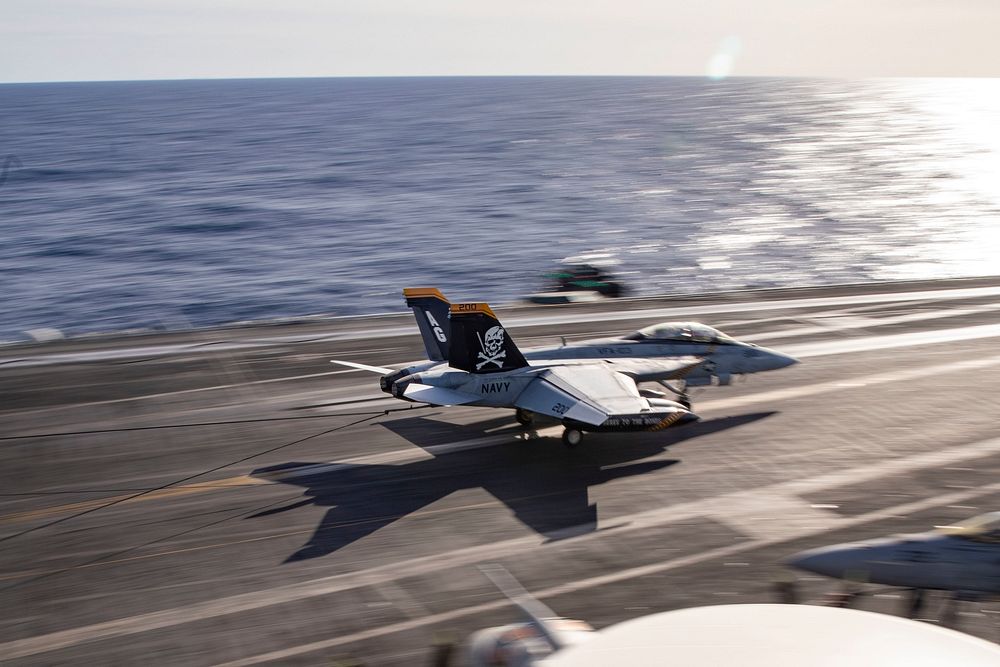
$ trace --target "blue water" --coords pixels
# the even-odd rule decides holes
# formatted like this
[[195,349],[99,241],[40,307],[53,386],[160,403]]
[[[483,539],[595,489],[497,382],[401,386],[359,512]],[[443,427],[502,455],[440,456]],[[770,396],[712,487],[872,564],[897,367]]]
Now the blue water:
[[70,334],[138,328],[174,328],[325,313],[342,315],[403,309],[399,292],[405,285],[437,285],[454,298],[510,302],[541,286],[540,273],[562,257],[595,251],[615,256],[626,281],[639,293],[1000,274],[1000,80],[840,80],[649,78],[403,78],[81,83],[0,86],[0,165],[11,165],[0,189],[0,305],[0,340],[17,340],[27,328],[56,327]]

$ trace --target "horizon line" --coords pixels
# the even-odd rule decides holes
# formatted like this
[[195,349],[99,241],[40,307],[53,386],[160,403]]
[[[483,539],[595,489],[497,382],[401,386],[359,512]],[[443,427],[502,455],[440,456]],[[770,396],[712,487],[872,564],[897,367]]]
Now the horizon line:
[[861,81],[913,79],[932,80],[1000,80],[997,76],[964,75],[958,76],[896,75],[839,76],[823,75],[789,75],[773,74],[731,75],[723,77],[714,77],[703,74],[360,74],[354,75],[222,76],[189,76],[146,78],[96,79],[64,79],[0,81],[0,86],[17,85],[73,84],[88,83],[145,83],[168,82],[235,81],[316,80],[341,79],[471,79],[532,78],[536,79],[551,78],[604,78],[661,79],[672,78],[703,79],[707,81],[720,82],[732,79],[842,80]]

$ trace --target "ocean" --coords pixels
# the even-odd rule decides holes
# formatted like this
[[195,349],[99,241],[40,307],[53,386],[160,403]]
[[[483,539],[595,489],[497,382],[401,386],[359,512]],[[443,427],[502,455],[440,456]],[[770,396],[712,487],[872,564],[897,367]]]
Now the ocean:
[[610,257],[633,294],[705,292],[728,289],[1000,274],[1000,79],[811,80],[807,79],[644,77],[459,77],[229,80],[0,85],[0,230],[0,341],[23,340],[27,330],[49,326],[70,335],[138,329],[175,329],[320,314],[345,315],[402,310],[402,286],[438,286],[454,300],[515,301],[544,286],[543,274],[562,258],[589,253]]

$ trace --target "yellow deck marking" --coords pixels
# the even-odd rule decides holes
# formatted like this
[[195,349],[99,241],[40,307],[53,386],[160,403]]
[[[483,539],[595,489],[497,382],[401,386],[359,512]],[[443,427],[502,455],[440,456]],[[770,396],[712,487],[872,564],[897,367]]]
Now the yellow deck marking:
[[61,514],[94,509],[110,503],[128,504],[136,502],[178,497],[215,490],[243,486],[270,484],[267,480],[257,479],[244,474],[233,478],[196,483],[153,491],[133,498],[129,497],[135,494],[125,494],[32,510],[23,511],[0,516],[0,523],[8,523],[28,521],[55,516]]

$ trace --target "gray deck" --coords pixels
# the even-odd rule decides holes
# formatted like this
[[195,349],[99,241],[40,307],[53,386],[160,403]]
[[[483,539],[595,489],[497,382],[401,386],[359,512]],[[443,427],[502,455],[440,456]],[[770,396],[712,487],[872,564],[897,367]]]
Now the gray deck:
[[[590,434],[575,452],[562,447],[557,425],[526,434],[505,410],[412,408],[379,394],[376,376],[333,368],[330,357],[386,366],[421,358],[422,350],[406,316],[55,343],[0,349],[0,591],[0,652],[5,664],[136,664],[203,665],[277,660],[285,664],[327,664],[335,657],[354,656],[371,665],[421,664],[434,641],[514,620],[514,612],[475,566],[498,561],[559,613],[602,626],[655,611],[702,604],[774,601],[774,582],[790,574],[778,561],[796,550],[845,540],[912,531],[1000,508],[1000,332],[974,328],[1000,324],[1000,294],[774,307],[774,299],[837,299],[854,295],[999,286],[1000,280],[718,296],[714,299],[638,301],[619,306],[635,319],[603,319],[617,304],[497,310],[521,347],[634,329],[669,317],[643,317],[643,308],[709,308],[701,319],[733,335],[781,350],[813,350],[798,366],[692,394],[701,423],[654,434]],[[969,604],[963,606],[962,629],[994,641],[1000,639],[1000,604]],[[966,340],[922,344],[898,335],[939,329]],[[803,597],[818,601],[835,583],[802,577]],[[897,612],[903,601],[888,594],[861,602],[864,609]],[[570,315],[599,320],[546,325],[537,318]],[[47,357],[126,350],[106,357]],[[847,350],[877,339],[880,349]]]

